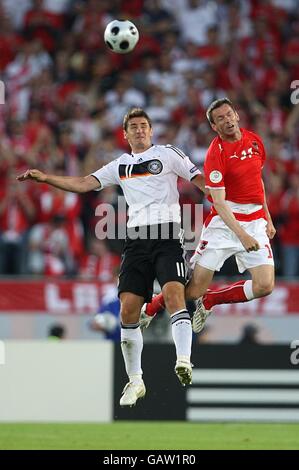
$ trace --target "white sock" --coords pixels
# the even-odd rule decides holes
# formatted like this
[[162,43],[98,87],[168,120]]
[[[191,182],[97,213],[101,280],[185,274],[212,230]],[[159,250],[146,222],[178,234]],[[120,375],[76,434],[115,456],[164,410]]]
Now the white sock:
[[140,329],[139,324],[133,325],[125,325],[121,324],[121,347],[126,369],[127,374],[131,382],[140,382],[142,378],[141,358],[143,346],[143,337]]
[[190,359],[191,354],[192,338],[192,330],[190,316],[187,310],[183,309],[171,315],[172,327],[172,334],[176,350],[177,357],[184,356]]
[[247,299],[247,300],[251,300],[255,298],[253,291],[252,284],[252,280],[246,280],[243,286],[244,293]]

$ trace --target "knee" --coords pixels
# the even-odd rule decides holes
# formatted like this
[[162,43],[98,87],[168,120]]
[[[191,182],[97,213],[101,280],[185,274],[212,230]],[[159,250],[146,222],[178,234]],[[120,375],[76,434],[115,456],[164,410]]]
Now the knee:
[[262,280],[263,279],[259,280],[253,288],[254,292],[257,297],[261,297],[266,296],[271,294],[274,288],[274,280],[268,280],[266,279]]
[[128,317],[128,316],[132,315],[133,311],[132,305],[128,302],[123,302],[125,303],[121,303],[121,305],[120,312],[122,317]]
[[136,308],[136,304],[135,303],[130,301],[131,300],[125,300],[121,302],[120,313],[120,315],[122,323],[126,324],[130,324],[137,323],[139,319],[140,313],[140,311]]
[[185,303],[185,300],[184,291],[180,292],[172,289],[168,290],[164,293],[163,291],[163,295],[165,302],[166,307],[169,312],[172,313],[184,307]]

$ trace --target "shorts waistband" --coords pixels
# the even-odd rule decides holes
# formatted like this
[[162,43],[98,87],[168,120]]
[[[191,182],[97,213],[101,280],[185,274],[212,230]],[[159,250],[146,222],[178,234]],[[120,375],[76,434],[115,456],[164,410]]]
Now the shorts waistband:
[[133,227],[127,227],[127,239],[133,240],[138,239],[142,240],[143,239],[148,239],[153,240],[157,239],[161,240],[166,239],[164,240],[171,239],[182,239],[183,231],[180,224],[173,222],[169,222],[171,223],[166,223],[150,225],[141,226]]
[[[251,222],[251,221],[263,218],[266,219],[266,215],[264,210],[263,208],[261,209],[256,211],[252,213],[246,214],[233,212],[234,216],[235,216],[236,220],[243,222]],[[214,217],[218,215],[218,214],[215,209],[212,205],[211,211],[204,221],[204,226],[207,227],[213,218]]]

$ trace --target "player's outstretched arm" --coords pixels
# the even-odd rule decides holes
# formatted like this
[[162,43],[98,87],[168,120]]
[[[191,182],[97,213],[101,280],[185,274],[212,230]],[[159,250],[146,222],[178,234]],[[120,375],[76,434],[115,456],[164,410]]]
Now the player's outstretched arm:
[[63,176],[49,175],[37,169],[28,169],[26,172],[20,175],[15,178],[19,181],[33,180],[37,182],[43,182],[63,190],[78,193],[84,193],[95,189],[99,189],[100,185],[99,181],[91,175],[84,177],[77,177]]

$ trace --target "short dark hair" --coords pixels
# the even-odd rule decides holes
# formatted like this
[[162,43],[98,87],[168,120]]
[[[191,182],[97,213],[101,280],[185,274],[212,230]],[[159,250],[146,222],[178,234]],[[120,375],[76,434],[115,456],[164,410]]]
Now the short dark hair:
[[206,112],[206,116],[210,124],[214,124],[214,120],[212,114],[214,110],[220,107],[225,104],[229,105],[235,112],[235,108],[231,101],[227,98],[221,98],[223,99],[218,99],[212,102],[209,106]]
[[150,127],[152,128],[152,123],[150,118],[146,112],[141,108],[133,108],[129,110],[124,117],[123,122],[123,129],[126,130],[127,130],[129,120],[133,118],[140,117],[144,117],[147,121]]

